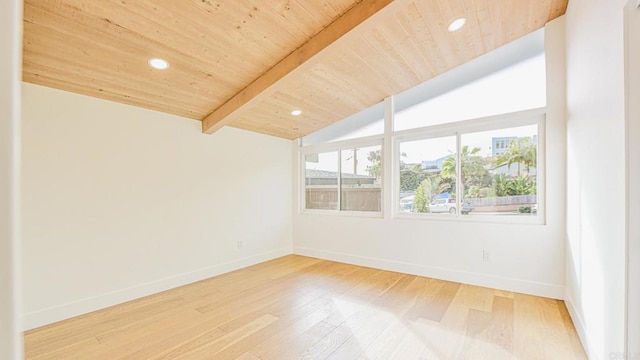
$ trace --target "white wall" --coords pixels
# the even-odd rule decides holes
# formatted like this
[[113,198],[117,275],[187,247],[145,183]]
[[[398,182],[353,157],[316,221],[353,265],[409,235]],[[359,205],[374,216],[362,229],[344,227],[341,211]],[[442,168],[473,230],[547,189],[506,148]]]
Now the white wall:
[[19,153],[21,50],[22,33],[21,26],[22,0],[7,0],[0,2],[0,70],[0,359],[22,359],[22,341],[20,332],[19,309],[19,210]]
[[[202,135],[199,122],[166,114],[28,84],[23,84],[23,246],[25,327],[30,328],[284,255],[291,252],[291,141],[226,127],[213,135]],[[243,247],[238,250],[237,241],[243,241]]]
[[629,0],[625,10],[625,28],[626,78],[627,84],[626,89],[626,125],[628,153],[627,164],[628,169],[627,184],[628,197],[626,197],[628,206],[627,225],[629,229],[628,236],[628,250],[629,266],[627,282],[628,290],[627,308],[628,314],[627,325],[628,329],[627,338],[629,342],[627,351],[636,358],[640,358],[640,305],[640,254],[640,221],[628,221],[632,219],[640,219],[640,171],[640,101],[640,49],[640,9],[636,0]]
[[566,300],[577,328],[590,356],[595,359],[620,359],[624,350],[625,266],[625,164],[624,66],[623,27],[623,8],[626,0],[570,0],[566,15],[567,27],[567,154],[568,158],[567,229],[568,244]]
[[[560,24],[547,28],[547,63],[560,75],[560,79],[550,79],[550,86],[557,86],[560,90],[548,92],[550,108],[547,118],[547,179],[546,187],[547,225],[539,225],[457,222],[441,220],[417,220],[386,218],[369,218],[304,214],[294,211],[294,253],[417,274],[450,280],[559,298],[563,297],[564,275],[565,192],[564,121],[563,29]],[[483,249],[491,253],[491,262],[483,262]],[[295,175],[299,170],[296,163]]]

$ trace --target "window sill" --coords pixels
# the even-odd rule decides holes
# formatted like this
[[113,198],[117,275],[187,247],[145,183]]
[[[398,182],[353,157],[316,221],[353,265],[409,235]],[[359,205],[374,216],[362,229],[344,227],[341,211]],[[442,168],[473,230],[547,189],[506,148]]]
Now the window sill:
[[393,219],[404,220],[416,220],[439,221],[452,222],[475,223],[484,223],[510,225],[546,225],[545,219],[544,215],[539,212],[537,216],[515,215],[485,215],[473,214],[465,215],[427,214],[405,213],[396,213],[393,217]]
[[309,209],[305,209],[300,211],[300,215],[309,215],[332,216],[356,217],[367,218],[383,218],[383,212],[354,211],[349,211],[327,210]]

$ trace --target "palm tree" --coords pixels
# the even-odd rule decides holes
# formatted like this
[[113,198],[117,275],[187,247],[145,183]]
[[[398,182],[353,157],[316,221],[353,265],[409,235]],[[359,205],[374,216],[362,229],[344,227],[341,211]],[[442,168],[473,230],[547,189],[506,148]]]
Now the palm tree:
[[512,164],[517,164],[517,176],[520,176],[521,172],[521,163],[525,166],[527,173],[529,172],[531,167],[535,167],[537,163],[537,145],[531,141],[531,138],[520,138],[512,141],[506,151],[500,155],[497,160],[497,167],[507,165],[508,170]]
[[530,172],[530,167],[536,167],[537,163],[537,144],[533,143],[530,138],[524,138],[521,142],[520,147],[523,154],[523,163],[525,166],[527,172]]

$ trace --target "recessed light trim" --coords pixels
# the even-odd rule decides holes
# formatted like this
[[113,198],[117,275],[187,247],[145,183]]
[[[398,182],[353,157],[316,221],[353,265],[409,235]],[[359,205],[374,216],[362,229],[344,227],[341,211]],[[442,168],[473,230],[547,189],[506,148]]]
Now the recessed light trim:
[[150,58],[148,61],[149,66],[150,66],[155,69],[160,70],[164,70],[168,68],[169,68],[169,64],[166,60],[159,58]]
[[302,114],[302,111],[300,110],[293,110],[292,112],[291,110],[291,115],[294,116],[298,116]]
[[462,17],[451,22],[449,26],[448,27],[448,31],[450,32],[454,32],[461,29],[466,23],[466,18]]

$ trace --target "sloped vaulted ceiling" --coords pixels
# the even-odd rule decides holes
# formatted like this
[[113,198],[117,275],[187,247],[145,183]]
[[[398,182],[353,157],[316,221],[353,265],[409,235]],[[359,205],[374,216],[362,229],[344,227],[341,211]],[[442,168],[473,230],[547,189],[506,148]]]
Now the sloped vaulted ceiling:
[[[291,139],[306,135],[374,104],[540,28],[566,11],[566,0],[270,0],[25,0],[24,19],[24,62],[23,79],[28,82],[166,112],[203,121],[203,129],[209,132],[226,125]],[[146,63],[151,56],[169,60],[170,68],[164,71],[153,70]],[[456,32],[447,32],[448,23],[459,17],[467,18],[467,26]],[[303,109],[303,114],[294,118],[290,113],[294,109]]]

